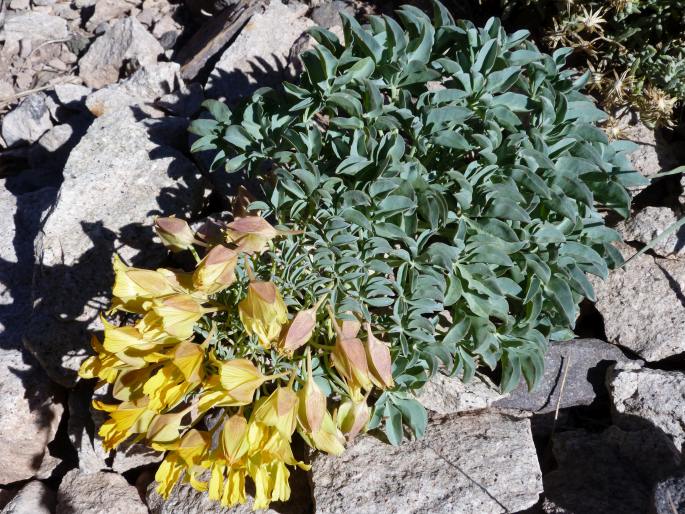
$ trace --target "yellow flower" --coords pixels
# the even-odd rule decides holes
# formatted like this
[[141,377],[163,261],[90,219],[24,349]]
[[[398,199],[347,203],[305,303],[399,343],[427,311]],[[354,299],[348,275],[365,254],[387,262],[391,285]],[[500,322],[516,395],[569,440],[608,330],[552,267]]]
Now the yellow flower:
[[173,217],[159,217],[154,221],[155,230],[161,239],[163,244],[172,251],[176,252],[193,248],[195,238],[192,230],[186,221],[177,218]]
[[345,438],[341,431],[337,426],[329,412],[325,412],[322,423],[318,431],[312,432],[307,432],[301,429],[299,432],[302,437],[309,446],[318,450],[334,455],[341,455],[345,449]]
[[290,234],[296,232],[286,231],[279,231],[272,226],[264,219],[258,216],[249,216],[245,217],[238,217],[232,222],[228,224],[226,234],[228,241],[238,245],[240,251],[249,254],[260,253],[266,249],[270,241],[276,236]]
[[78,373],[80,377],[87,379],[98,378],[108,383],[113,383],[117,378],[122,369],[128,367],[118,359],[114,354],[107,352],[98,340],[96,336],[92,335],[91,340],[91,345],[97,355],[88,357],[81,365]]
[[348,400],[340,405],[337,412],[337,423],[343,432],[347,437],[350,441],[363,430],[365,430],[367,424],[370,418],[370,409],[367,404],[365,398],[361,401]]
[[175,485],[184,473],[185,466],[180,457],[174,452],[169,452],[166,456],[155,474],[155,480],[158,484],[156,490],[165,500],[169,496]]
[[256,405],[251,418],[269,427],[274,427],[285,440],[290,441],[296,426],[298,407],[298,398],[296,393],[289,387],[278,387],[268,398],[260,400]]
[[143,389],[144,394],[150,399],[149,408],[158,412],[174,407],[180,403],[183,397],[200,385],[200,382],[194,382],[188,381],[181,370],[173,362],[168,362],[154,375],[145,382]]
[[164,331],[174,337],[181,339],[187,339],[192,336],[195,323],[206,313],[211,311],[211,309],[205,309],[199,301],[191,296],[186,294],[178,294],[161,299],[155,300],[153,310],[155,314],[161,318]]
[[103,439],[103,445],[106,450],[111,450],[126,439],[130,435],[136,433],[145,433],[156,412],[147,409],[147,398],[132,402],[124,402],[118,405],[109,405],[96,400],[93,401],[93,407],[99,410],[108,411],[110,416],[100,428],[98,433]]
[[130,312],[143,313],[146,309],[146,304],[152,299],[172,294],[176,292],[172,284],[164,273],[158,271],[128,267],[115,254],[113,265],[115,276],[115,281],[112,292],[113,296],[113,310],[122,310]]
[[239,304],[239,316],[248,334],[257,336],[263,347],[269,348],[272,342],[277,339],[281,331],[282,326],[288,321],[287,308],[279,292],[274,284],[270,282],[253,281],[249,284],[246,297]]
[[352,396],[359,397],[361,388],[368,391],[372,388],[364,346],[362,342],[357,338],[345,339],[339,338],[336,342],[331,355],[333,364],[338,373],[344,378],[350,390]]
[[247,453],[249,449],[249,442],[247,438],[248,430],[248,426],[246,418],[239,414],[235,414],[226,420],[223,427],[220,445],[222,457],[232,466],[238,463]]
[[178,440],[180,436],[180,426],[185,412],[173,413],[159,414],[154,417],[148,427],[146,438],[154,449],[162,451],[169,449],[176,449],[178,446]]
[[157,342],[144,339],[143,335],[136,327],[130,326],[125,326],[119,327],[110,323],[103,317],[100,318],[104,327],[104,336],[103,347],[108,352],[116,354],[130,349],[141,350],[150,350],[157,346]]
[[370,376],[371,381],[379,388],[384,389],[393,387],[394,383],[392,372],[392,364],[390,352],[388,346],[373,335],[370,324],[366,323],[366,328],[367,334],[366,355],[369,366]]
[[235,281],[235,268],[237,263],[238,255],[235,251],[230,249],[223,245],[219,245],[212,248],[198,265],[193,275],[193,284],[195,288],[209,294],[215,294],[229,286]]
[[228,361],[222,362],[220,372],[220,382],[225,391],[233,398],[238,401],[246,404],[252,401],[254,391],[262,385],[268,379],[249,360],[243,359],[236,359]]

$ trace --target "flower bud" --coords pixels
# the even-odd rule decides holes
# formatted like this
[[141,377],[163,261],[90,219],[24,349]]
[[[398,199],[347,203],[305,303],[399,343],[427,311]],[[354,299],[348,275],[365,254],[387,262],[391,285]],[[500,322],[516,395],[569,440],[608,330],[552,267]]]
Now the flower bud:
[[222,432],[221,445],[221,449],[223,456],[227,461],[229,465],[236,463],[246,454],[249,449],[249,445],[247,437],[247,420],[240,414],[235,414],[227,419],[224,424]]
[[307,380],[303,388],[298,392],[299,404],[298,420],[303,429],[310,433],[315,433],[319,431],[324,418],[327,413],[326,402],[326,396],[314,380],[311,367],[311,357],[308,353],[307,364]]
[[201,303],[190,295],[181,294],[177,294],[163,299],[155,300],[154,313],[161,318],[163,330],[170,335],[179,339],[189,339],[193,333],[193,329],[195,324],[208,310],[202,307]]
[[356,390],[360,388],[368,391],[373,387],[369,375],[369,371],[363,344],[360,339],[354,338],[351,339],[338,339],[332,352],[333,365],[340,374],[347,382],[351,389]]
[[248,287],[247,295],[238,305],[240,318],[248,334],[257,336],[263,347],[269,348],[272,342],[276,340],[280,334],[283,325],[288,321],[287,308],[276,286],[270,282],[251,281]]
[[197,266],[193,276],[193,284],[195,288],[208,294],[214,294],[224,289],[232,284],[235,280],[235,269],[237,262],[238,254],[225,246],[221,245],[212,248]]
[[195,240],[194,235],[192,230],[186,221],[177,218],[173,217],[158,217],[154,223],[155,229],[162,241],[162,243],[172,251],[176,252],[192,248]]
[[228,224],[226,233],[228,241],[235,243],[239,246],[240,251],[249,254],[260,253],[265,250],[271,240],[280,235],[286,235],[300,233],[297,231],[282,231],[276,229],[264,219],[259,216],[236,217],[233,222]]
[[278,346],[279,352],[287,355],[291,355],[299,348],[308,342],[312,335],[316,324],[316,307],[300,311],[290,323],[290,324],[284,327],[282,331]]
[[365,400],[357,402],[352,400],[348,400],[340,405],[337,412],[337,423],[343,433],[347,436],[348,440],[351,440],[363,430],[364,430],[370,418],[370,409]]
[[254,420],[275,428],[285,440],[290,441],[293,433],[296,427],[298,407],[298,395],[289,387],[278,387],[272,394],[256,407],[253,413]]
[[382,389],[387,389],[393,387],[394,383],[392,372],[392,364],[390,352],[388,346],[373,335],[370,324],[366,325],[367,334],[366,355],[369,366],[370,376],[371,381],[378,387]]

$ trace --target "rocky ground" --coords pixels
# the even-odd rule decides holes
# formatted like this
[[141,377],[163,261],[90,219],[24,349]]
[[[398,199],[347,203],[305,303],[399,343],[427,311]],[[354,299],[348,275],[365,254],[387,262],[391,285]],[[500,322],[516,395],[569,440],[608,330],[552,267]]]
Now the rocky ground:
[[[214,181],[202,157],[190,154],[187,127],[205,97],[234,101],[260,85],[275,84],[297,72],[296,54],[309,44],[303,32],[315,23],[338,30],[338,10],[362,14],[378,7],[338,0],[317,4],[248,1],[226,10],[231,1],[105,0],[0,0],[0,396],[0,507],[2,513],[171,513],[226,512],[189,487],[179,486],[165,503],[152,491],[151,480],[161,456],[137,445],[107,454],[95,435],[103,418],[89,408],[93,385],[76,381],[76,370],[88,352],[89,332],[100,329],[97,313],[108,303],[112,255],[150,267],[164,257],[149,228],[155,215],[174,214],[198,220],[225,207],[220,181]],[[438,376],[421,396],[432,417],[426,438],[396,448],[364,435],[340,458],[315,456],[310,474],[296,476],[292,501],[271,506],[274,513],[458,513],[532,512],[589,514],[610,512],[675,514],[685,512],[685,231],[680,230],[597,286],[597,303],[586,305],[578,326],[583,339],[552,345],[541,388],[529,394],[523,386],[504,398],[484,376],[468,384]],[[636,193],[634,218],[618,225],[628,242],[620,249],[629,256],[683,214],[683,184],[671,175]],[[624,135],[640,145],[632,162],[647,177],[685,162],[681,137],[670,131],[655,132],[623,118]],[[250,512],[248,506],[230,512]]]

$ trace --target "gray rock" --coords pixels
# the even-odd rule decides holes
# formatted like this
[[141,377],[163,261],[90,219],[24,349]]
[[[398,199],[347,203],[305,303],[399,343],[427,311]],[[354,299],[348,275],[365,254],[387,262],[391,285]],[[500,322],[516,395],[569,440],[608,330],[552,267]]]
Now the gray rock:
[[34,480],[24,485],[18,493],[0,512],[2,514],[51,514],[54,510],[56,503],[56,497],[55,492],[50,489],[40,481]]
[[683,452],[685,443],[685,373],[674,371],[666,371],[642,368],[634,369],[622,369],[618,366],[610,372],[608,379],[613,405],[613,416],[615,424],[625,429],[639,429],[646,424],[656,427],[674,446],[675,451]]
[[320,455],[313,460],[312,475],[316,512],[322,514],[353,512],[357,514],[460,513],[492,513],[521,511],[535,504],[542,489],[541,476],[528,420],[487,412],[479,415],[452,416],[430,423],[425,438],[396,446],[388,445],[370,436],[362,436],[339,457]]
[[[622,236],[625,241],[637,242],[647,244],[657,237],[678,220],[673,210],[667,207],[656,207],[648,206],[627,220],[618,224],[616,228]],[[671,234],[663,240],[659,241],[652,247],[652,251],[660,257],[682,257],[685,253],[685,231],[680,230]]]
[[474,377],[470,382],[464,383],[460,378],[452,378],[438,373],[426,383],[417,396],[417,400],[428,410],[442,415],[481,410],[489,407],[494,402],[504,397],[499,392],[498,388],[485,377]]
[[563,432],[554,435],[553,453],[559,467],[544,476],[545,512],[560,513],[604,514],[609,513],[644,513],[649,511],[650,498],[654,485],[660,478],[673,472],[679,464],[669,449],[662,446],[654,446],[647,430],[627,432],[613,426],[601,433],[593,433],[582,430]]
[[[198,491],[186,483],[179,483],[173,488],[169,498],[165,501],[155,490],[156,485],[154,481],[148,486],[146,500],[151,514],[250,514],[254,512],[252,508],[253,500],[249,488],[247,492],[247,503],[229,508],[222,507],[219,502],[210,500],[207,493]],[[258,511],[263,514],[300,514],[313,511],[309,494],[309,486],[306,475],[302,472],[297,470],[291,470],[290,484],[292,489],[291,498],[288,502],[273,502],[269,508]],[[203,480],[209,477],[206,475]]]
[[46,95],[39,92],[26,97],[20,102],[16,108],[4,116],[2,123],[2,137],[8,146],[24,143],[33,143],[52,126],[49,110],[46,101]]
[[96,116],[100,116],[110,113],[114,113],[130,107],[136,107],[139,112],[143,113],[147,116],[158,117],[164,114],[159,110],[151,106],[155,99],[177,89],[181,80],[179,74],[180,66],[176,63],[156,63],[140,68],[130,77],[116,84],[112,84],[89,95],[86,100],[86,105],[90,112]]
[[91,89],[85,86],[77,84],[59,84],[54,86],[54,92],[58,101],[63,106],[75,110],[86,110],[85,103],[85,99],[92,91]]
[[657,484],[654,492],[653,503],[654,510],[656,514],[681,514],[685,512],[685,474],[671,477]]
[[[107,414],[92,407],[91,402],[93,395],[91,384],[80,381],[74,390],[70,391],[68,404],[70,416],[68,422],[68,434],[71,442],[77,452],[79,468],[83,473],[94,473],[110,469],[118,473],[123,473],[132,469],[160,462],[163,457],[162,453],[154,451],[143,444],[123,445],[118,449],[107,452],[103,446],[98,431],[107,418]],[[98,395],[98,399],[103,399],[102,395]]]
[[130,12],[132,8],[132,5],[124,0],[100,0],[95,3],[95,6],[92,16],[86,21],[86,29],[91,32],[101,23],[110,21],[121,17]]
[[75,143],[70,144],[75,135],[73,127],[68,124],[61,124],[53,127],[43,134],[36,144],[31,146],[28,153],[29,163],[32,168],[48,168],[55,166],[61,169]]
[[0,404],[0,431],[3,435],[0,439],[0,484],[6,484],[34,477],[40,468],[48,445],[54,438],[63,412],[63,407],[56,399],[57,392],[44,375],[31,357],[18,349],[0,347],[0,396],[7,399]]
[[45,209],[54,195],[54,191],[46,190],[15,196],[6,187],[6,183],[0,182],[0,396],[5,399],[0,406],[0,484],[6,484],[31,478],[37,474],[43,462],[47,446],[53,439],[64,409],[59,401],[59,391],[51,384],[38,364],[21,346],[21,337],[30,312],[30,288],[33,263],[32,254],[32,242]]
[[4,36],[4,44],[3,51],[6,55],[10,55],[18,53],[20,48],[20,41],[25,40],[31,43],[33,48],[44,41],[67,38],[68,34],[67,21],[58,17],[44,13],[33,11],[22,13],[7,13],[5,22],[1,29]]
[[[621,269],[610,272],[609,278],[605,281],[590,277],[597,297],[596,307],[603,317],[608,341],[630,349],[648,362],[653,362],[685,352],[685,301],[682,296],[685,285],[685,262],[673,260],[655,258],[643,253]],[[637,251],[625,245],[617,245],[626,259]]]
[[192,83],[187,86],[182,85],[178,91],[164,95],[155,102],[156,106],[168,112],[178,116],[190,118],[195,116],[200,110],[204,97],[202,86],[197,83]]
[[89,333],[100,328],[98,313],[108,305],[112,280],[112,257],[115,251],[126,263],[153,267],[165,253],[163,246],[152,244],[152,220],[155,215],[175,214],[186,218],[199,204],[204,189],[196,168],[179,152],[168,145],[164,130],[157,129],[153,132],[142,122],[137,122],[132,112],[123,111],[97,118],[71,153],[64,170],[64,180],[56,203],[37,240],[36,255],[40,264],[35,273],[34,309],[24,340],[25,345],[39,360],[54,381],[72,387],[79,364],[89,353]]
[[264,12],[254,14],[225,52],[221,56],[210,76],[207,84],[208,96],[234,102],[251,93],[259,87],[278,85],[292,74],[292,68],[289,71],[291,48],[304,32],[315,24],[304,15],[308,9],[307,5],[294,2],[285,5],[279,0],[274,0],[266,8]]
[[618,120],[618,126],[621,132],[621,138],[632,142],[638,145],[638,149],[629,156],[629,159],[635,169],[642,175],[648,178],[653,176],[662,171],[667,171],[677,165],[677,160],[674,155],[674,151],[669,144],[662,140],[659,133],[640,122],[632,123],[629,116],[624,116]]
[[566,379],[560,404],[560,409],[582,405],[590,405],[600,392],[604,391],[604,378],[610,363],[629,361],[618,348],[601,340],[593,339],[578,339],[563,342],[552,342],[545,356],[545,365],[543,377],[535,390],[529,391],[524,381],[507,397],[495,402],[494,407],[527,411],[541,414],[555,411],[559,400],[564,372],[567,365]]
[[340,12],[344,12],[350,15],[355,16],[355,11],[353,5],[345,1],[339,0],[332,0],[334,1],[325,2],[313,8],[310,16],[316,25],[324,27],[328,29],[341,24]]
[[154,64],[164,50],[154,37],[133,17],[128,17],[116,21],[107,31],[93,42],[86,53],[79,61],[79,75],[84,81],[87,86],[97,89],[117,81],[126,62],[138,67]]
[[123,477],[117,474],[102,472],[85,474],[76,469],[68,472],[64,477],[59,487],[56,514],[147,514],[148,510],[141,500],[135,487],[129,485]]

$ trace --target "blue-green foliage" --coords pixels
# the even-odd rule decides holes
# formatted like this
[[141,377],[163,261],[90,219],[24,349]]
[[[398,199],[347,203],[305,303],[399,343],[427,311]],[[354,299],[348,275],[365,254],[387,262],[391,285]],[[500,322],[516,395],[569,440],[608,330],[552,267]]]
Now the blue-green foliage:
[[441,4],[436,4],[433,20],[411,5],[400,8],[397,18],[373,16],[365,27],[349,16],[343,18],[345,42],[320,27],[311,32],[320,45],[302,55],[304,71],[298,84],[284,84],[284,93],[262,88],[234,112],[214,100],[205,104],[215,119],[195,121],[192,129],[199,137],[193,150],[217,150],[213,168],[262,178],[263,200],[251,206],[273,216],[279,223],[306,230],[303,235],[283,240],[278,261],[302,298],[317,298],[326,290],[339,312],[354,311],[370,321],[392,348],[397,387],[377,398],[371,427],[384,420],[389,440],[401,441],[403,421],[419,436],[425,426],[425,414],[410,394],[439,368],[469,380],[478,366],[501,367],[501,389],[512,390],[523,376],[532,387],[543,374],[543,357],[549,339],[570,338],[581,299],[594,297],[587,273],[606,278],[608,268],[622,259],[611,243],[620,237],[605,225],[596,207],[609,208],[627,217],[630,199],[625,187],[643,182],[626,160],[627,143],[611,142],[593,123],[605,117],[580,91],[586,79],[564,69],[566,49],[549,56],[538,51],[523,31],[508,35],[493,18],[481,30],[466,22],[455,22]]

